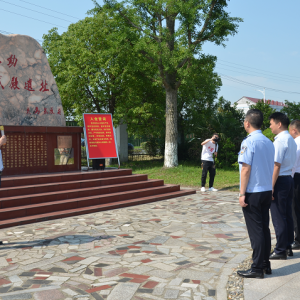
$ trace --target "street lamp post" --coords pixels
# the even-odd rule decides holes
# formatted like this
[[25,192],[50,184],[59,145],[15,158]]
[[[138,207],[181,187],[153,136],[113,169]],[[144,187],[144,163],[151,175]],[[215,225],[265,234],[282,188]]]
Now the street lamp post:
[[256,90],[262,93],[264,97],[264,103],[266,103],[265,94],[265,87],[263,91],[261,90]]

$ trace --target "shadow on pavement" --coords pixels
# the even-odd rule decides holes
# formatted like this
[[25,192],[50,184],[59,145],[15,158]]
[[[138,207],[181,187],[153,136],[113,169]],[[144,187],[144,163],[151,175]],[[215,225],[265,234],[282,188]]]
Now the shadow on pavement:
[[22,249],[27,248],[38,247],[53,245],[67,244],[72,245],[76,245],[88,243],[93,242],[91,241],[113,238],[115,238],[115,236],[104,235],[93,237],[94,236],[84,235],[63,235],[52,239],[42,239],[30,241],[11,242],[0,245],[0,251],[2,250],[13,249]]

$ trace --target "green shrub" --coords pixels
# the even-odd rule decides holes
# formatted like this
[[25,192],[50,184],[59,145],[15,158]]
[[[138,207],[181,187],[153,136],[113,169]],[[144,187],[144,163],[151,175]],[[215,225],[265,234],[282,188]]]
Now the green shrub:
[[263,131],[263,134],[273,142],[274,142],[274,139],[276,135],[272,133],[271,129],[269,128],[267,128],[267,129]]

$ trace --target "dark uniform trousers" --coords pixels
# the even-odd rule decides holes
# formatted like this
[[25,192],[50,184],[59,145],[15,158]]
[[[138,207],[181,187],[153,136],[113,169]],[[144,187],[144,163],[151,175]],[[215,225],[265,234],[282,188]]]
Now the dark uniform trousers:
[[292,208],[294,225],[295,237],[295,241],[298,241],[300,244],[300,173],[295,173],[294,176],[294,190]]
[[292,212],[293,190],[293,178],[290,176],[279,176],[276,182],[274,189],[274,200],[271,204],[271,212],[272,220],[275,231],[277,241],[276,246],[274,250],[276,254],[285,254],[287,249],[290,248],[294,240],[294,229]]
[[214,162],[210,161],[202,160],[203,167],[202,172],[202,187],[204,187],[206,182],[207,173],[208,171],[210,176],[209,183],[209,188],[213,186],[215,175],[216,174]]
[[263,268],[270,267],[270,263],[269,258],[271,247],[271,238],[269,226],[269,211],[272,199],[272,191],[266,191],[264,192],[250,193],[246,193],[245,202],[249,205],[243,208],[243,211],[248,232],[253,252],[252,259],[253,257],[253,263],[251,269],[255,271],[261,272]]

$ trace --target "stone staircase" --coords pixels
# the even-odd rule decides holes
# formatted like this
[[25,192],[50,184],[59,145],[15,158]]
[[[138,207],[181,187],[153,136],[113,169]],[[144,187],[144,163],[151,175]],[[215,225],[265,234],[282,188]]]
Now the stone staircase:
[[107,210],[158,201],[191,194],[195,194],[195,190],[185,190],[181,191],[179,185],[165,185],[163,180],[149,180],[147,175],[132,174],[132,169],[114,170],[58,173],[2,177],[2,183],[0,191],[0,228],[4,228],[38,222]]

